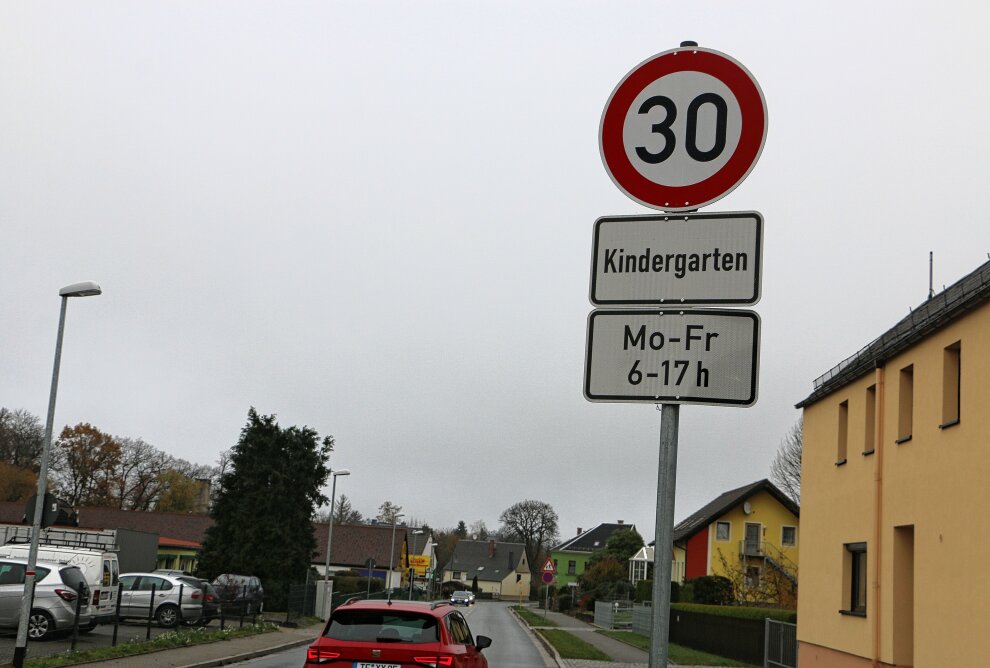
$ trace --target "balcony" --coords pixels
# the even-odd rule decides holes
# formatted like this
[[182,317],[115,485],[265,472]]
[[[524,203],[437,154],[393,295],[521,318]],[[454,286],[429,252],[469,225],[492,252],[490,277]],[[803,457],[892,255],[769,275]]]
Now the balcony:
[[765,557],[766,553],[764,547],[764,542],[760,540],[743,540],[739,542],[739,554],[740,558],[753,557]]

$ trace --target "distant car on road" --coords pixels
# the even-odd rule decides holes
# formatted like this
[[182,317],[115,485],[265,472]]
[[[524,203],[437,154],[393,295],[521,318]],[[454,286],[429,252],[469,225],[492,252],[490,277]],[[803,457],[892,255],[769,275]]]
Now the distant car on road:
[[[126,573],[120,575],[120,581],[123,585],[120,607],[120,618],[136,618],[147,619],[150,613],[160,626],[167,628],[175,628],[180,622],[200,620],[203,614],[203,593],[201,589],[180,577],[158,573]],[[152,593],[154,589],[154,602],[152,602]]]
[[[77,599],[82,596],[79,623],[80,627],[92,627],[92,613],[90,603],[91,591],[80,568],[51,562],[37,562],[34,599],[29,618],[28,635],[30,640],[48,639],[57,632],[73,629]],[[0,628],[17,629],[20,617],[20,606],[24,589],[27,560],[16,558],[1,558],[0,563]]]
[[445,602],[414,602],[394,600],[390,602],[379,600],[354,600],[346,602],[334,610],[321,635],[308,649],[305,667],[310,668],[329,664],[343,666],[384,668],[394,666],[426,666],[432,668],[488,668],[488,662],[482,651],[491,645],[492,639],[485,636],[473,637],[464,616]]
[[464,590],[454,591],[450,598],[450,603],[453,605],[463,605],[468,606],[472,603],[471,592]]

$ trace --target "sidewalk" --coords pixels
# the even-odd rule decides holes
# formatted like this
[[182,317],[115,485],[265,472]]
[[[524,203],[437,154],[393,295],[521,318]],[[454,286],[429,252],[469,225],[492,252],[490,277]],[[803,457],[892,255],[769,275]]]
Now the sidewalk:
[[[556,657],[562,668],[647,668],[649,663],[649,653],[596,632],[598,627],[562,613],[550,611],[546,613],[546,619],[556,624],[556,628],[564,630],[589,643],[612,658],[612,662],[565,659]],[[541,609],[533,608],[534,613],[542,616],[545,612]],[[707,668],[701,665],[693,668]],[[672,668],[677,664],[668,663]]]
[[204,668],[229,664],[311,643],[322,631],[323,623],[301,628],[281,628],[277,631],[242,638],[168,650],[147,654],[100,662],[101,668]]

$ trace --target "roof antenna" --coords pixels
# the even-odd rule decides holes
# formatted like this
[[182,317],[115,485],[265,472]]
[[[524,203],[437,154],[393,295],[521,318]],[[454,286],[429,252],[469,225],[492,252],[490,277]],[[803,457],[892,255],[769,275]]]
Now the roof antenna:
[[930,251],[929,256],[929,286],[928,299],[934,298],[933,281],[933,253],[934,252]]

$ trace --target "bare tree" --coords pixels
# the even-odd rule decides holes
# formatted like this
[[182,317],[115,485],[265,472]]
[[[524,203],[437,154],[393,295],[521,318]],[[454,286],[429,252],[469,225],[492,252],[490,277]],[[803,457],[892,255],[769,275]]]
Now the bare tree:
[[468,529],[469,534],[477,540],[486,540],[489,538],[490,534],[484,520],[480,519],[471,523]]
[[44,428],[38,417],[23,409],[10,410],[0,407],[0,461],[22,469],[29,469],[36,473],[39,469],[39,460],[43,448],[44,434]]
[[397,505],[387,500],[379,507],[379,514],[376,516],[379,523],[390,525],[397,523],[398,517],[402,510],[402,506]]
[[531,500],[526,500],[515,504],[501,513],[499,520],[505,528],[521,537],[525,544],[526,554],[532,569],[540,556],[558,536],[558,516],[550,504],[541,501]]
[[771,481],[793,500],[800,504],[801,482],[801,469],[803,442],[803,418],[799,418],[786,434],[779,447],[770,468],[770,475]]

